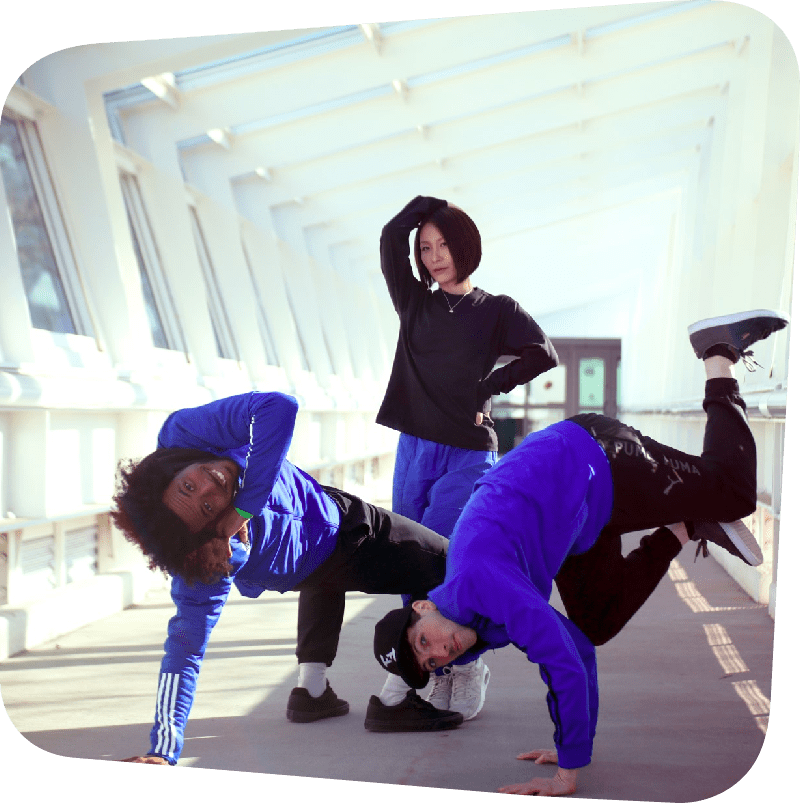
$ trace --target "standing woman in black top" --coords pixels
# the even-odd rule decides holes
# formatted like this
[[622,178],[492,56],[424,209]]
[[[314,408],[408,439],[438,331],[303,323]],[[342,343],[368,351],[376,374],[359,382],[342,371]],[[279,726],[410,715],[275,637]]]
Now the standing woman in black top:
[[[473,285],[470,278],[481,260],[481,235],[468,214],[441,199],[417,196],[384,227],[380,241],[381,269],[401,325],[392,371],[377,422],[400,432],[393,483],[393,511],[412,519],[448,538],[476,482],[497,460],[497,437],[490,417],[491,397],[522,385],[558,364],[557,352],[535,321],[508,295],[492,295]],[[427,699],[438,707],[462,712],[466,720],[475,716],[482,707],[490,671],[480,658],[474,663],[451,667],[452,674],[438,675]],[[410,260],[409,236],[415,228],[414,255],[420,279],[415,278]],[[501,368],[493,368],[503,354],[517,357]],[[394,697],[399,701],[408,688],[400,684]],[[391,702],[390,690],[385,687],[380,700]]]

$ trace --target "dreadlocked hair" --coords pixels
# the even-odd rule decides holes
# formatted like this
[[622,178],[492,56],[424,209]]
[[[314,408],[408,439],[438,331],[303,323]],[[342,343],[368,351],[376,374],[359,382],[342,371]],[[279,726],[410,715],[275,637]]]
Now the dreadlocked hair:
[[219,458],[212,453],[188,448],[162,448],[137,461],[129,460],[119,462],[117,490],[113,498],[114,508],[109,512],[113,522],[127,540],[137,546],[145,554],[150,570],[160,570],[166,575],[180,575],[189,585],[197,581],[211,583],[230,573],[231,567],[221,538],[217,537],[214,521],[199,532],[193,533],[180,517],[166,506],[162,500],[165,491],[172,480],[179,472],[191,464]]

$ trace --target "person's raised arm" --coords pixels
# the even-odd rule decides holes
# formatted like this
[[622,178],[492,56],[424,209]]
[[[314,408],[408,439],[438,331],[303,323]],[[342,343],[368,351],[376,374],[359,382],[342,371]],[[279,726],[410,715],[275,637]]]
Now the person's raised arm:
[[235,453],[244,463],[244,468],[233,504],[243,514],[243,520],[260,512],[276,480],[291,443],[298,407],[297,399],[281,393],[253,392],[225,398],[197,407],[177,411],[167,418],[159,435],[158,447],[185,447],[203,450],[217,455]]
[[380,240],[380,251],[381,267],[394,308],[398,313],[408,305],[409,299],[415,287],[425,291],[425,287],[414,275],[410,259],[410,249],[409,238],[412,231],[419,226],[423,219],[436,210],[447,205],[447,201],[430,197],[418,196],[411,201],[393,218],[383,228]]

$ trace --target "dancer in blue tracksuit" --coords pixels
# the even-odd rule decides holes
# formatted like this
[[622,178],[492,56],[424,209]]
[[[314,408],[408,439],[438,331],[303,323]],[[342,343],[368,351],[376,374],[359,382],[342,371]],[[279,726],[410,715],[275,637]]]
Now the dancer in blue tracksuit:
[[[129,760],[175,764],[180,756],[186,727],[208,639],[233,585],[246,597],[257,597],[265,591],[316,590],[334,594],[355,590],[373,593],[408,594],[418,600],[443,580],[448,540],[414,522],[373,506],[343,491],[322,486],[286,459],[295,423],[297,401],[283,394],[254,392],[175,412],[168,417],[159,434],[157,450],[141,460],[122,467],[112,517],[125,536],[142,550],[152,567],[172,574],[172,596],[177,609],[170,622],[159,678],[156,711],[149,753]],[[459,726],[462,714],[438,710],[410,690],[398,705],[368,707],[366,725],[377,719],[383,731],[437,730]],[[286,716],[295,723],[348,714],[349,704],[338,697],[323,676],[309,679],[291,692]],[[339,618],[325,637],[320,655],[328,666],[333,662],[342,622]]]
[[[474,222],[464,211],[441,199],[417,196],[383,227],[380,240],[381,267],[393,306],[399,316],[400,330],[390,378],[376,422],[400,432],[394,470],[392,509],[448,538],[477,480],[497,462],[498,439],[490,416],[492,397],[523,385],[559,364],[556,352],[544,332],[516,301],[506,295],[492,295],[473,285],[471,279],[482,258],[481,236]],[[469,720],[481,710],[491,672],[481,658],[474,663],[440,672],[427,697],[437,707],[461,712]],[[414,233],[413,252],[420,279],[415,278],[410,259],[410,236]],[[507,364],[495,367],[500,356],[514,357]],[[391,691],[387,683],[381,699],[391,701]],[[408,691],[401,686],[394,692],[399,700]]]
[[[514,643],[536,665],[548,689],[547,703],[555,728],[555,750],[536,750],[519,757],[558,765],[556,776],[504,787],[498,791],[520,794],[560,795],[575,792],[577,769],[590,763],[599,707],[595,647],[615,636],[648,598],[684,544],[693,539],[703,551],[710,540],[753,566],[763,560],[757,543],[740,519],[756,508],[756,449],[732,367],[753,343],[786,326],[787,316],[760,310],[700,322],[689,328],[696,355],[703,359],[707,377],[704,402],[707,418],[702,457],[668,448],[615,420],[592,414],[577,416],[530,435],[480,480],[452,534],[445,581],[424,599],[390,613],[376,626],[374,647],[377,661],[415,688],[425,687],[431,671],[455,661],[473,660],[484,651]],[[620,534],[657,527],[630,556],[622,557]],[[555,580],[569,619],[547,604]]]

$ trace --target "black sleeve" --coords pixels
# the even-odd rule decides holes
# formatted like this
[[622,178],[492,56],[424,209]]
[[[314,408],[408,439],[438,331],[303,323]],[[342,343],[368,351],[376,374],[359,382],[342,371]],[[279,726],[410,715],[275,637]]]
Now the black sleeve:
[[380,240],[380,251],[381,267],[394,308],[398,313],[407,306],[410,297],[416,287],[426,290],[421,281],[414,276],[410,258],[409,235],[431,212],[447,205],[447,201],[430,197],[417,196],[397,215],[384,226]]
[[519,357],[490,373],[480,384],[478,401],[480,410],[491,396],[507,392],[558,365],[558,356],[550,340],[534,320],[512,299],[505,297],[506,305],[503,318],[503,339],[500,345],[500,353],[504,355],[513,355]]

